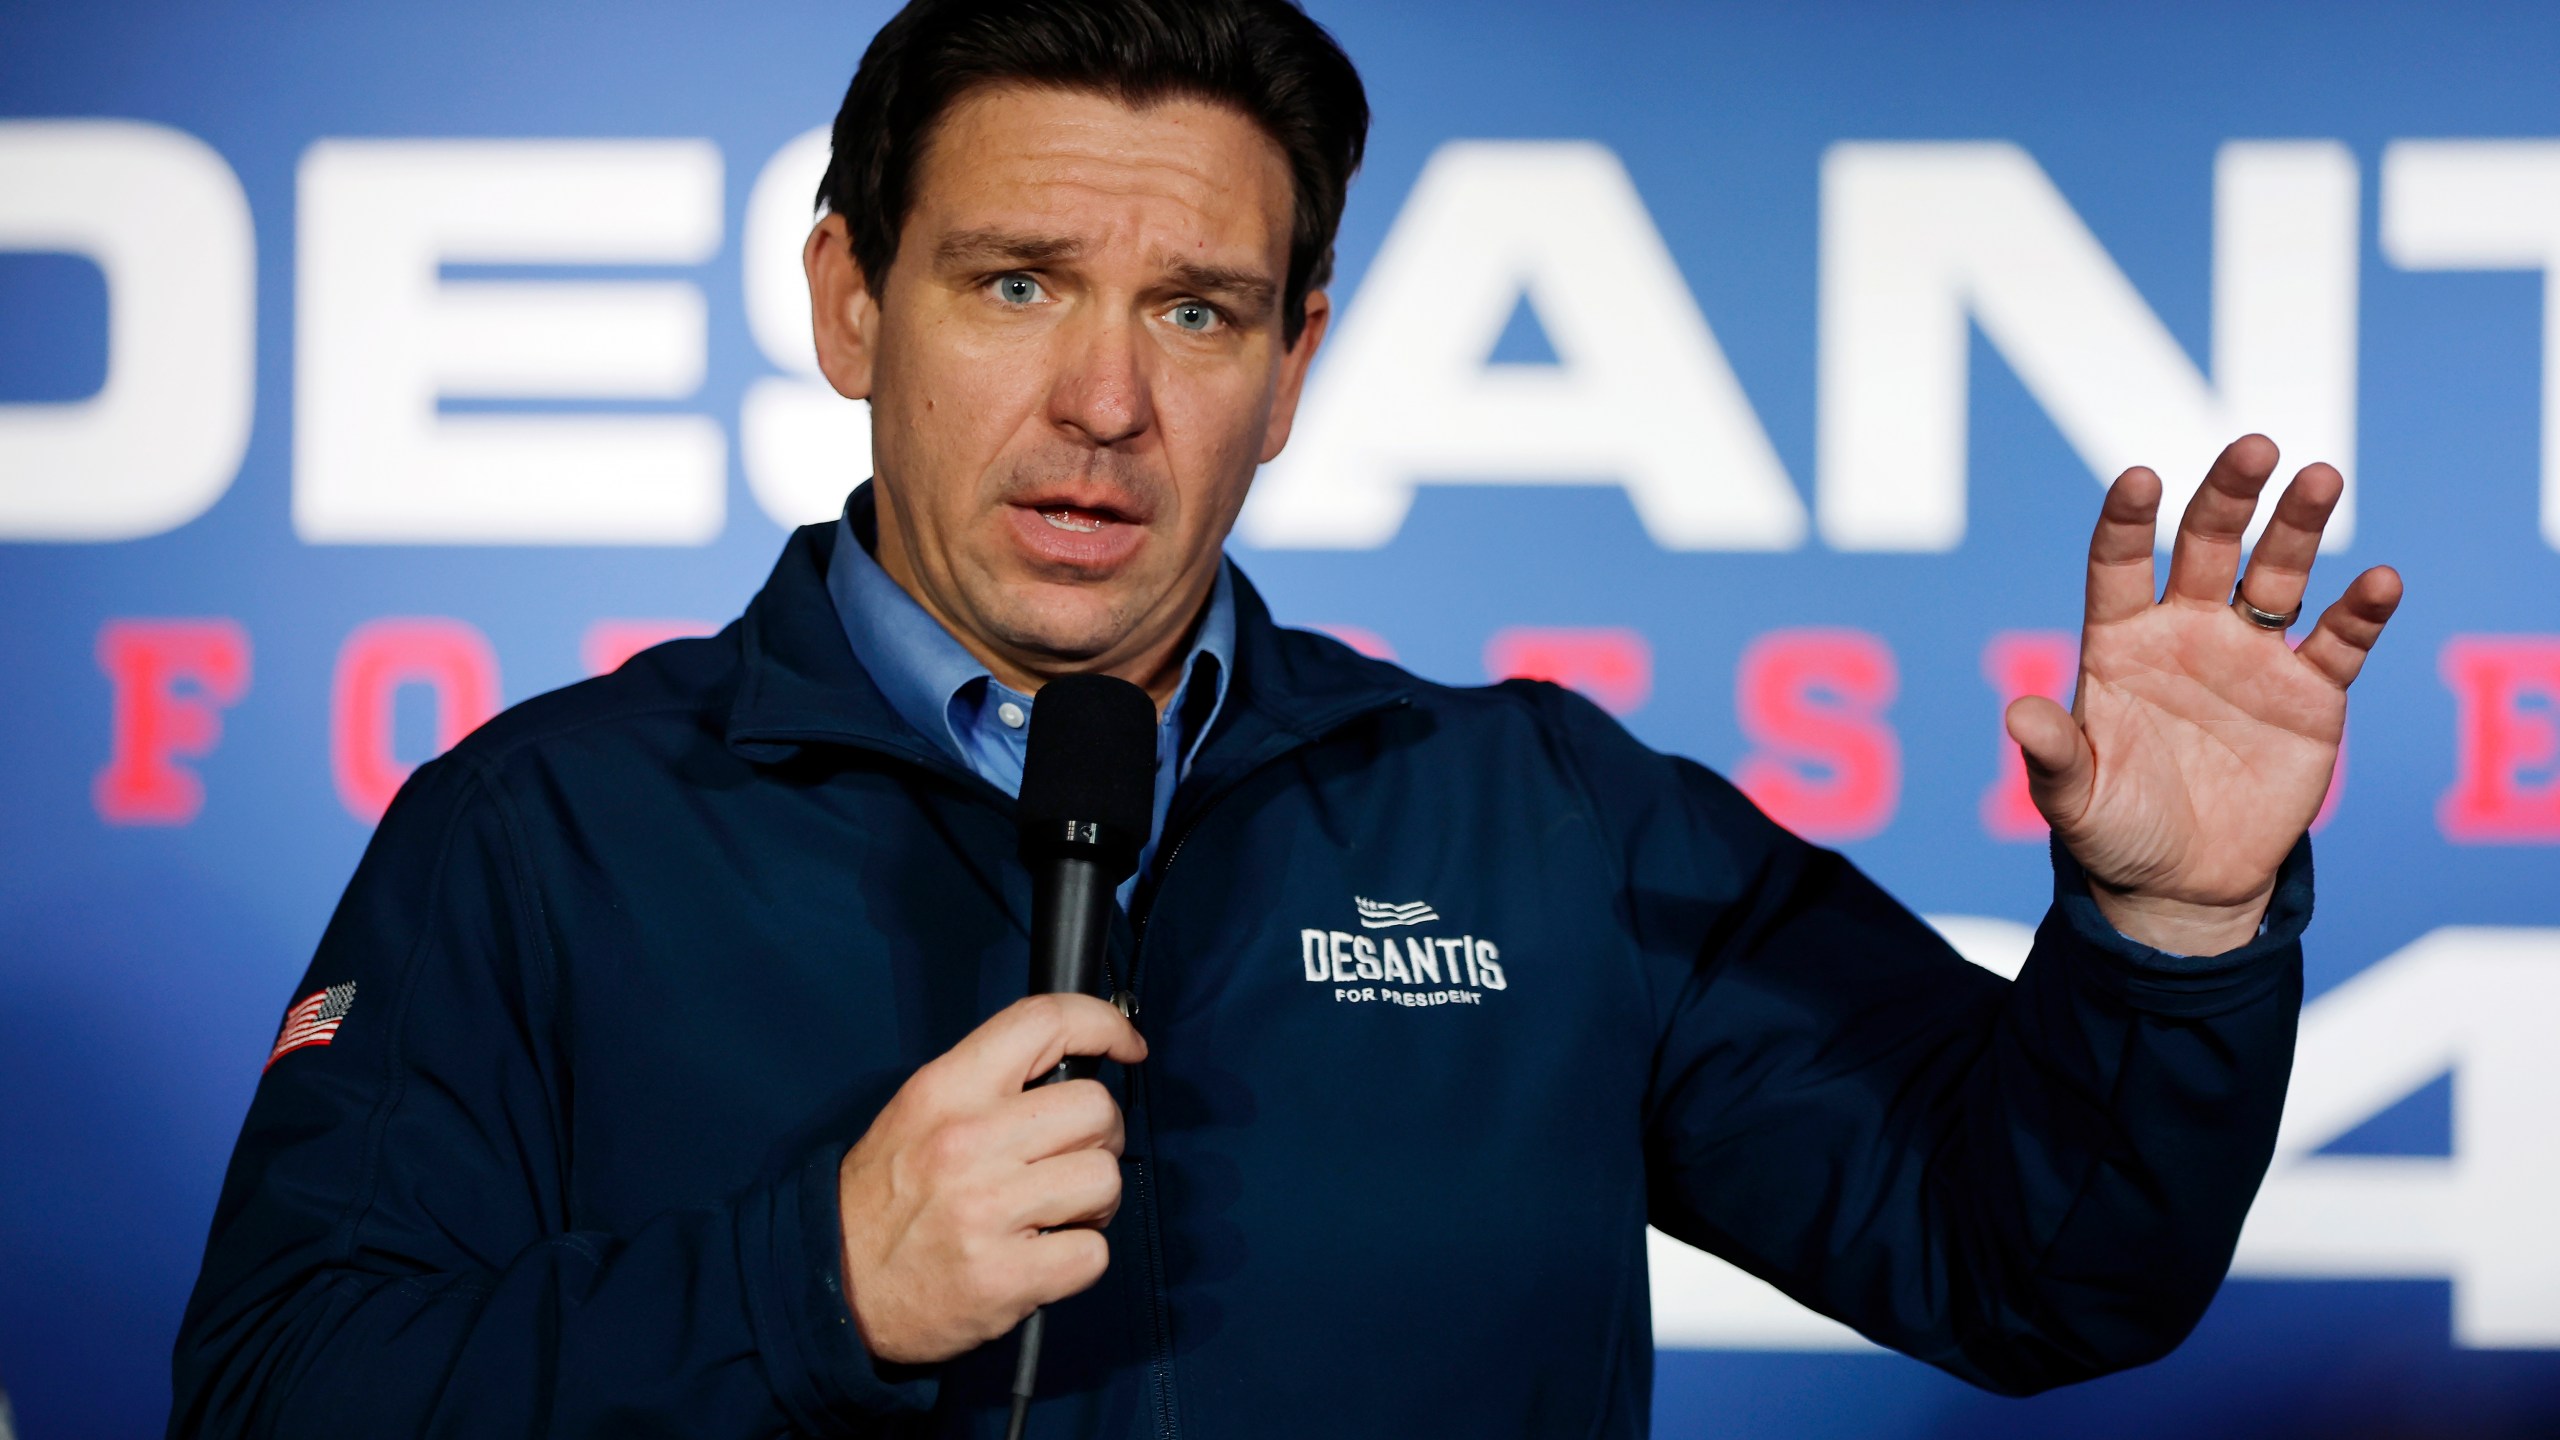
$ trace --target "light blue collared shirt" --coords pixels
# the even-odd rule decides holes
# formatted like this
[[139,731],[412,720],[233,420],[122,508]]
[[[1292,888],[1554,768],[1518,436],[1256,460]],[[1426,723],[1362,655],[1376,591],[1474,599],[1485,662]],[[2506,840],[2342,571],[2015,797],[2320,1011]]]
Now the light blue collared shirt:
[[[1003,685],[883,569],[857,536],[849,509],[840,518],[826,580],[838,617],[856,658],[897,713],[950,757],[1011,796],[1019,793],[1034,698]],[[1137,872],[1143,875],[1162,837],[1171,799],[1223,705],[1233,662],[1235,623],[1231,568],[1222,559],[1205,614],[1182,667],[1182,680],[1160,719],[1151,830]],[[1117,891],[1124,907],[1132,897],[1135,874]]]

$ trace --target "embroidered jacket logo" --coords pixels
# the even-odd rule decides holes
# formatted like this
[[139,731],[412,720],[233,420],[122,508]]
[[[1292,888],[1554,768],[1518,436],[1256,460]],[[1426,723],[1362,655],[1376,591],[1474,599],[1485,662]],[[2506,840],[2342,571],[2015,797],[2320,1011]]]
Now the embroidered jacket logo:
[[350,981],[314,993],[298,1002],[287,1014],[264,1068],[271,1067],[285,1054],[301,1048],[330,1045],[351,1008],[358,985]]
[[1354,904],[1362,928],[1371,930],[1412,925],[1439,920],[1440,916],[1427,903],[1419,901],[1395,904],[1354,896]]
[[[1333,985],[1335,1001],[1342,1003],[1384,1003],[1412,1008],[1483,1003],[1486,994],[1508,988],[1498,946],[1479,936],[1377,935],[1306,927],[1300,931],[1303,975],[1307,983]],[[1424,901],[1389,903],[1354,896],[1354,910],[1362,930],[1403,929],[1440,921],[1439,913]]]

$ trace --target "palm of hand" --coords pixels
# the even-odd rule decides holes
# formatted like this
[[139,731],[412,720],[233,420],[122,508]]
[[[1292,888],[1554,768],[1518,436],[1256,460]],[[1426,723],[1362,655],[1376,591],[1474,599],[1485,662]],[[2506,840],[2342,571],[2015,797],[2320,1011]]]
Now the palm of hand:
[[2074,711],[2096,760],[2087,804],[2077,815],[2050,817],[2061,837],[2095,881],[2112,888],[2202,905],[2238,905],[2257,898],[2318,810],[2331,781],[2345,719],[2345,693],[2271,632],[2250,624],[2226,606],[2171,602],[2109,625],[2092,625],[2084,636],[2079,698]]
[[[2093,896],[2121,930],[2162,949],[2225,944],[2255,927],[2282,861],[2318,811],[2332,777],[2344,724],[2346,692],[2401,597],[2400,577],[2384,566],[2359,574],[2298,647],[2244,617],[2229,603],[2258,494],[2274,470],[2276,450],[2263,436],[2246,436],[2223,451],[2181,518],[2165,594],[2153,588],[2153,551],[2161,483],[2148,469],[2130,469],[2111,487],[2091,544],[2079,694],[2072,712],[2038,696],[2015,701],[2006,717],[2027,761],[2030,791],[2039,809],[2092,879]],[[2279,500],[2238,589],[2254,607],[2280,614],[2299,609],[2321,532],[2345,485],[2336,469],[2316,463],[2304,469]]]

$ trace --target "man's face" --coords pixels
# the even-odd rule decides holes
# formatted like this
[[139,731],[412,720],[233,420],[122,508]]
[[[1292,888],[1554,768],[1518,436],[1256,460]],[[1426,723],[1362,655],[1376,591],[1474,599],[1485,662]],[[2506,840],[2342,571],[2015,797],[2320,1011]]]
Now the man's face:
[[1178,646],[1214,581],[1219,553],[1258,464],[1279,453],[1325,314],[1317,295],[1296,346],[1283,345],[1280,306],[1294,199],[1285,154],[1255,123],[1226,107],[1178,98],[1140,109],[1097,94],[1003,85],[967,95],[944,115],[920,158],[897,255],[882,286],[866,287],[846,256],[841,221],[830,217],[809,244],[821,363],[839,390],[871,399],[883,566],[1003,678],[1018,685],[1077,670],[1106,670],[1168,693]]

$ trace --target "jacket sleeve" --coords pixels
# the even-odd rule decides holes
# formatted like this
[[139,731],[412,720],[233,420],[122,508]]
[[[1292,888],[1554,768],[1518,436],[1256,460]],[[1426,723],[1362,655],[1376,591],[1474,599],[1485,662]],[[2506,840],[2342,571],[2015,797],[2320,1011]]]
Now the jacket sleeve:
[[1645,956],[1659,1037],[1646,1113],[1649,1218],[1665,1232],[1720,1255],[1874,1339],[1992,1390],[2022,1394],[2144,1363],[2168,1352],[2194,1327],[2221,1282],[2273,1148],[2293,1054],[2312,878],[2307,840],[2284,862],[2260,937],[2224,956],[2176,957],[2130,941],[2106,923],[2069,853],[2054,845],[2055,897],[2015,984],[1973,966],[1844,859],[1789,835],[1711,771],[1645,750],[1585,702],[1557,692],[1548,697],[1624,868],[1624,917]]
[[665,1212],[621,1235],[568,1227],[570,1087],[555,1047],[552,955],[508,808],[465,753],[422,767],[386,815],[326,932],[298,996],[353,985],[332,1040],[276,1054],[262,1077],[227,1174],[201,1273],[176,1344],[171,1436],[634,1435],[870,1434],[886,1414],[930,1404],[933,1381],[876,1374],[858,1341],[838,1281],[836,1143],[711,1208]]

